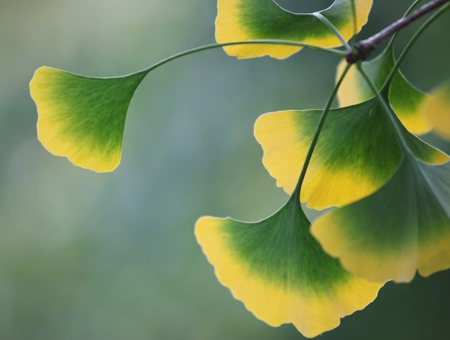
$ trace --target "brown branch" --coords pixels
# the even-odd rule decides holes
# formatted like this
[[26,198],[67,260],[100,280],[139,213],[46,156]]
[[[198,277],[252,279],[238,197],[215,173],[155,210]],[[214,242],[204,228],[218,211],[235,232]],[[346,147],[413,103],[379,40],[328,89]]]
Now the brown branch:
[[354,51],[349,51],[346,56],[347,63],[354,63],[358,61],[365,60],[380,42],[392,35],[419,18],[426,14],[450,1],[450,0],[432,0],[417,9],[410,14],[397,20],[379,32],[370,37],[355,44]]

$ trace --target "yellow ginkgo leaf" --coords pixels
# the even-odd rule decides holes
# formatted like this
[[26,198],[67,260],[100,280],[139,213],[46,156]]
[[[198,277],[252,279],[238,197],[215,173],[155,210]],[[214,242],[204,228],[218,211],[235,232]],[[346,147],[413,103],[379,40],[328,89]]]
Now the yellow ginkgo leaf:
[[[326,47],[333,47],[343,45],[335,33],[312,13],[292,13],[281,8],[275,1],[269,0],[218,0],[218,15],[216,21],[216,40],[220,43],[234,41],[260,39],[274,39],[291,40]],[[348,40],[361,29],[366,22],[372,6],[372,0],[335,0],[330,7],[319,12],[338,29],[343,37]],[[285,58],[299,51],[302,47],[267,45],[225,46],[226,53],[239,58],[249,58],[267,55],[281,59]]]
[[[301,200],[311,208],[322,209],[332,206],[340,206],[362,198],[374,192],[392,176],[401,162],[403,152],[394,128],[389,118],[377,100],[374,98],[356,105],[330,110],[326,123],[323,128],[306,175],[301,194]],[[277,180],[277,184],[290,194],[294,189],[302,166],[311,143],[322,110],[291,110],[270,113],[260,116],[255,124],[255,137],[264,150],[263,163],[271,175]],[[406,130],[401,131],[414,153],[425,162],[440,164],[449,159],[447,155],[411,134]]]
[[210,263],[214,266],[216,275],[221,283],[230,289],[234,297],[239,300],[258,318],[273,326],[278,326],[285,323],[292,323],[304,336],[313,337],[338,326],[341,318],[363,308],[375,299],[383,283],[369,282],[345,271],[337,260],[326,254],[310,233],[310,223],[304,214],[297,198],[291,198],[284,207],[270,217],[258,222],[249,223],[236,221],[228,218],[202,217],[197,221],[195,231],[196,237]]
[[437,271],[450,268],[450,162],[440,165],[428,165],[408,154],[402,161],[398,169],[391,179],[375,193],[361,200],[327,213],[317,219],[313,224],[311,231],[328,253],[339,258],[344,267],[356,275],[375,281],[384,280],[394,280],[398,282],[410,282],[418,269],[421,275],[428,276]]
[[108,172],[114,170],[120,162],[124,127],[127,110],[136,89],[144,77],[146,73],[138,73],[128,76],[112,78],[94,78],[77,75],[61,70],[48,67],[42,67],[37,69],[30,83],[31,96],[36,104],[38,112],[37,132],[39,140],[46,149],[54,155],[67,157],[75,165],[99,172]]

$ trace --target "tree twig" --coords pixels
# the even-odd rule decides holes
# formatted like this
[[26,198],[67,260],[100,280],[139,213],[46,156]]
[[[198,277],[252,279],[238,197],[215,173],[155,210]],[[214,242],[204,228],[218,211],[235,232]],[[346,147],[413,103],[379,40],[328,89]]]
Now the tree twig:
[[450,0],[432,0],[417,9],[410,14],[397,20],[379,32],[372,36],[355,44],[354,49],[346,54],[346,61],[351,64],[361,60],[365,60],[380,42],[424,15],[441,6],[449,2]]

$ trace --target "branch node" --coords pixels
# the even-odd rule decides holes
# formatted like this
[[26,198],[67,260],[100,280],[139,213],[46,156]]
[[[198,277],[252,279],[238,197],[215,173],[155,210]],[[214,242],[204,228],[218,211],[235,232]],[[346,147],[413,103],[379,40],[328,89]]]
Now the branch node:
[[346,60],[349,64],[352,64],[357,62],[366,60],[374,49],[375,49],[375,45],[370,42],[364,40],[355,44],[353,50],[349,51],[345,56]]

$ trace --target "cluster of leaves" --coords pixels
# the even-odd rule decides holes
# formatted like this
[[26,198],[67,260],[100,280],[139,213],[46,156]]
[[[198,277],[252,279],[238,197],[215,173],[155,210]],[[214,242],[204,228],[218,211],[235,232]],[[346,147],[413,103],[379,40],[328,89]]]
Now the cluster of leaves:
[[[259,318],[273,326],[291,322],[305,336],[312,337],[338,326],[341,318],[363,308],[375,299],[385,281],[410,282],[417,271],[424,276],[450,267],[450,164],[448,155],[417,137],[432,130],[444,138],[450,138],[450,82],[443,83],[428,95],[413,86],[399,70],[402,54],[396,61],[393,38],[388,45],[375,59],[352,66],[343,61],[338,67],[336,87],[324,110],[290,110],[264,114],[256,121],[254,134],[264,151],[263,164],[290,197],[286,204],[271,216],[258,222],[242,222],[227,218],[203,217],[197,221],[195,231],[197,239],[221,282]],[[113,171],[120,162],[123,132],[127,109],[136,89],[148,73],[165,62],[196,51],[192,50],[161,62],[147,69],[127,76],[111,78],[90,78],[47,67],[38,68],[30,84],[31,94],[38,108],[38,139],[52,154],[66,157],[76,165],[100,172]],[[327,9],[314,13],[294,14],[281,8],[271,0],[218,0],[218,16],[216,22],[216,37],[219,44],[202,49],[223,46],[228,54],[242,58],[266,56],[285,59],[309,44],[343,56],[344,51],[332,49],[347,43],[365,25],[371,9],[372,0],[337,0]],[[302,210],[301,202],[317,210],[333,207],[311,224]],[[330,108],[337,93],[340,108]],[[447,2],[440,11],[450,8]]]

